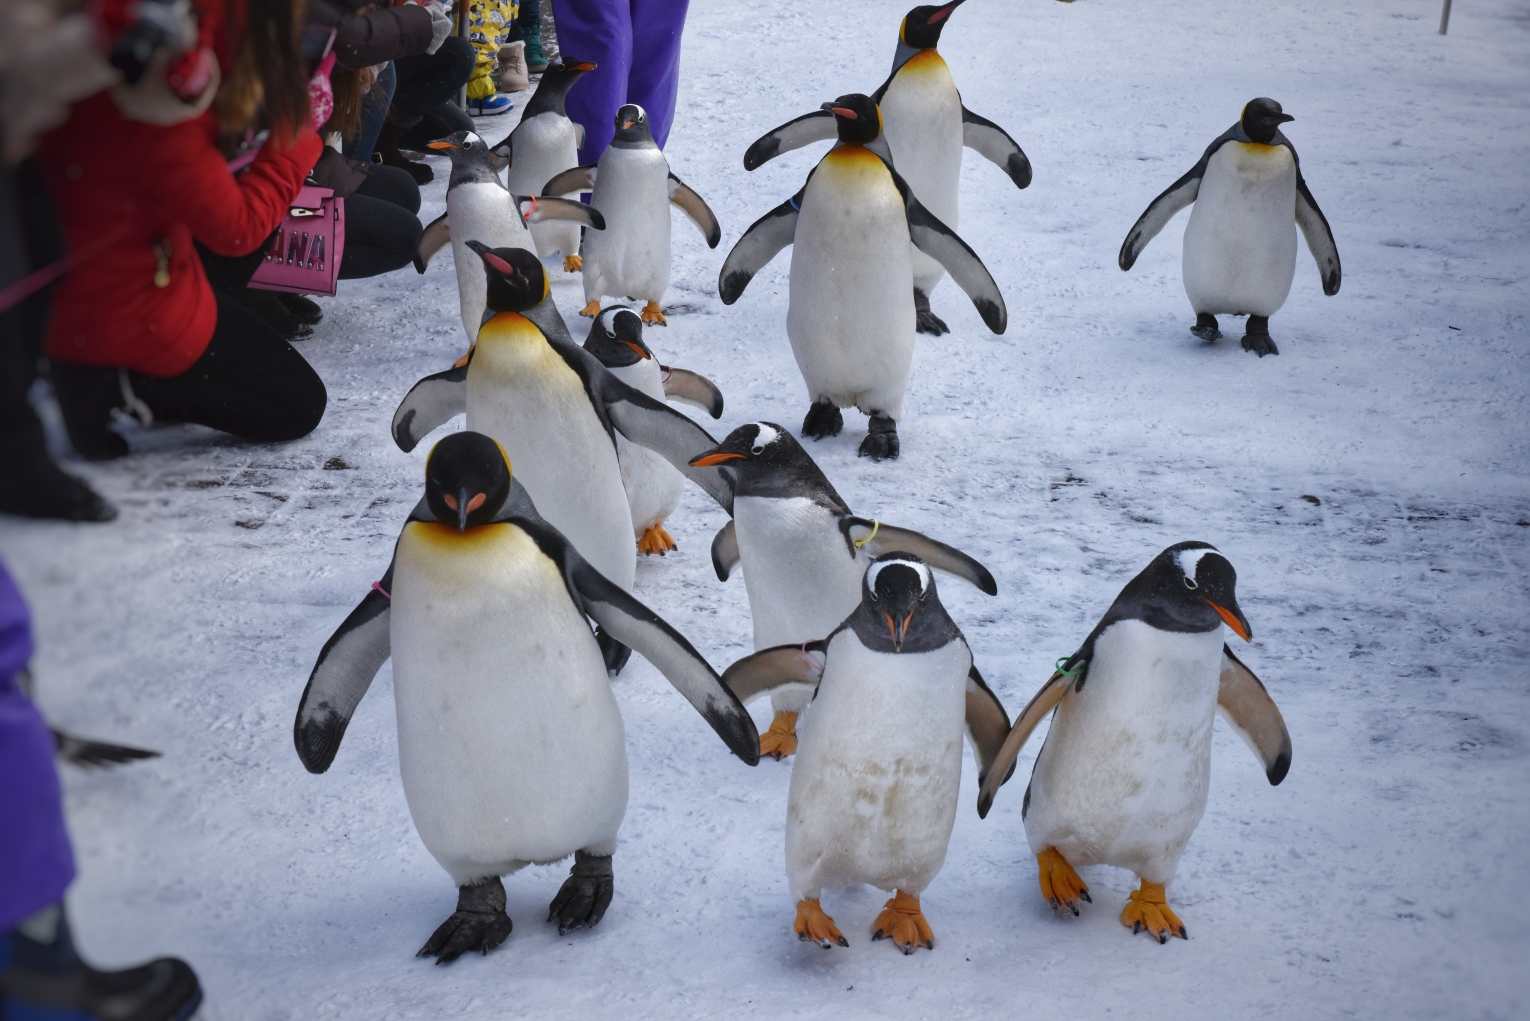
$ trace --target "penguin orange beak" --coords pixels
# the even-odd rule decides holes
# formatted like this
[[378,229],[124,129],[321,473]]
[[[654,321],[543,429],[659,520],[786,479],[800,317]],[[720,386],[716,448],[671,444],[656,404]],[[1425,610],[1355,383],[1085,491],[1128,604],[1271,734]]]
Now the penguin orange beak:
[[442,140],[427,142],[427,147],[434,150],[456,149],[460,147],[453,143]]
[[955,1],[935,11],[927,20],[927,24],[932,25],[937,23],[949,16],[964,0],[953,0]]
[[622,126],[624,130],[632,128],[636,122],[629,120],[624,122]]
[[520,276],[519,271],[513,266],[500,257],[490,252],[484,252],[481,256],[484,263],[508,278],[514,279]]
[[645,351],[637,345],[624,339],[619,338],[619,342],[628,347],[639,356],[640,359],[647,359],[651,357],[649,353]]
[[719,452],[715,451],[700,455],[687,462],[694,467],[708,467],[717,465],[733,459],[748,459],[746,454],[731,452]]
[[848,120],[859,120],[858,113],[850,109],[836,106],[833,103],[827,102],[821,105],[821,109],[827,110],[837,116],[842,117]]
[[1251,642],[1251,633],[1245,622],[1236,614],[1207,598],[1206,601],[1235,633],[1246,642]]
[[486,493],[479,493],[469,499],[467,489],[463,488],[460,492],[460,497],[455,497],[450,494],[443,494],[443,500],[450,509],[458,512],[458,518],[459,533],[465,532],[467,520],[469,515],[483,505],[486,499]]
[[566,65],[567,70],[583,72],[589,72],[595,70],[598,65],[591,62],[580,61],[572,64]]

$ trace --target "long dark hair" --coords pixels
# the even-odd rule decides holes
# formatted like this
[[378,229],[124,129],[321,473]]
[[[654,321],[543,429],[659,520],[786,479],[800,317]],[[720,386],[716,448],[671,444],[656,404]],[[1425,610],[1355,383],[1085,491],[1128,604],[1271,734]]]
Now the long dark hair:
[[277,145],[287,145],[310,119],[306,67],[300,52],[298,29],[303,0],[244,0],[245,17],[241,26],[231,17],[225,27],[232,35],[233,66],[228,69],[216,100],[218,118],[225,137],[241,134],[263,107],[264,118]]

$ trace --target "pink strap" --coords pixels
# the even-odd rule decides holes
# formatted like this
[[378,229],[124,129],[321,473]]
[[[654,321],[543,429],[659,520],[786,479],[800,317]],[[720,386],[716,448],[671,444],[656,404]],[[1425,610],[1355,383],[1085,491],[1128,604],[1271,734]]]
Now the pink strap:
[[383,588],[380,580],[372,583],[371,588],[391,600],[391,595],[387,590]]

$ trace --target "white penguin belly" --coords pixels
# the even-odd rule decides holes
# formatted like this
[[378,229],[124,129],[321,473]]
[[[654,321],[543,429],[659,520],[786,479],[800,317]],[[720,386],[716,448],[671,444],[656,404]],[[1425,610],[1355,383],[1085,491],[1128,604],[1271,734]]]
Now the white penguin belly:
[[1203,633],[1165,632],[1136,619],[1111,624],[1096,640],[1083,691],[1069,691],[1060,704],[1032,775],[1025,821],[1028,842],[1036,854],[1052,845],[1074,866],[1105,864],[1127,868],[1148,881],[1167,884],[1206,807],[1212,734],[1223,646],[1221,629]]
[[450,189],[447,196],[448,221],[463,325],[470,343],[476,339],[486,306],[487,285],[482,259],[465,244],[469,240],[477,240],[491,247],[530,248],[533,243],[530,233],[520,218],[510,194],[497,184],[487,182],[462,184]]
[[[685,479],[668,461],[654,451],[633,443],[618,434],[616,444],[623,485],[627,495],[634,533],[639,539],[648,528],[662,524],[678,507],[683,491]],[[632,365],[609,370],[624,382],[660,402],[666,402],[660,368],[654,359],[644,359]]]
[[413,820],[424,845],[458,885],[516,870],[527,863],[556,861],[580,849],[613,848],[627,802],[628,784],[623,721],[610,688],[600,651],[583,616],[574,609],[558,570],[529,536],[513,525],[484,526],[461,537],[448,525],[411,523],[398,543],[391,604],[391,641],[402,782]]
[[657,302],[667,288],[670,270],[671,223],[668,194],[668,165],[659,149],[620,149],[611,147],[601,157],[591,204],[602,214],[606,224],[604,231],[591,231],[585,242],[584,288],[587,302],[609,294]]
[[1224,143],[1211,158],[1202,179],[1183,239],[1182,276],[1187,295],[1196,313],[1227,313],[1271,316],[1287,299],[1293,278],[1297,248],[1295,217],[1296,167],[1288,147],[1235,142]]
[[[893,164],[923,206],[954,231],[958,224],[958,197],[963,145],[962,106],[959,94],[945,61],[932,49],[913,56],[892,80],[879,106],[883,119],[884,133],[893,155]],[[945,272],[939,262],[910,245],[914,285],[928,296]]]
[[918,895],[933,879],[943,864],[958,805],[966,682],[972,659],[964,642],[954,641],[933,652],[897,655],[868,651],[849,630],[838,633],[829,647],[827,666],[812,707],[813,726],[801,738],[792,772],[786,824],[786,866],[791,893],[796,901],[856,883]]
[[852,557],[833,512],[807,498],[740,496],[735,499],[734,522],[740,562],[750,605],[756,650],[826,638],[860,604],[862,579],[869,559],[859,552]]
[[795,235],[790,272],[787,333],[811,398],[901,419],[902,403],[910,374],[915,328],[909,236],[905,207],[881,159],[860,147],[849,146],[832,151],[819,166],[805,190]]
[[[572,122],[565,116],[547,112],[522,121],[515,130],[512,141],[512,163],[507,172],[507,186],[510,193],[540,196],[545,185],[556,175],[578,165],[576,133]],[[538,256],[544,258],[560,253],[567,256],[579,254],[580,225],[567,221],[546,221],[528,225]]]
[[623,590],[630,591],[634,583],[636,550],[632,538],[629,507],[614,446],[591,406],[581,380],[543,339],[537,344],[486,343],[481,339],[468,371],[466,428],[494,437],[506,450],[515,476],[525,485],[541,515],[564,535],[590,564]]

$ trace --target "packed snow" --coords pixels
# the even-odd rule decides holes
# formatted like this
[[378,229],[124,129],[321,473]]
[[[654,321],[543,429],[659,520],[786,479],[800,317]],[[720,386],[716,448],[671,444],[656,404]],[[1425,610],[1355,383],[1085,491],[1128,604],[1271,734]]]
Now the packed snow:
[[[1190,935],[1162,947],[1116,920],[1134,877],[1107,866],[1082,870],[1095,900],[1075,919],[1043,904],[1019,809],[1041,730],[983,821],[970,754],[946,867],[922,899],[937,945],[905,958],[867,931],[886,894],[863,887],[825,900],[852,945],[826,951],[793,939],[782,847],[790,761],[743,766],[653,668],[638,658],[612,683],[626,720],[632,798],[615,860],[616,898],[600,927],[561,936],[542,920],[567,866],[532,867],[506,881],[514,933],[497,951],[440,968],[412,955],[456,903],[453,885],[416,838],[398,780],[391,673],[382,669],[327,775],[306,774],[292,748],[292,713],[320,646],[385,568],[400,524],[419,494],[427,443],[406,456],[388,438],[389,417],[410,384],[464,352],[449,250],[427,271],[345,283],[303,350],[330,388],[325,421],[302,442],[255,447],[191,426],[131,434],[132,456],[100,467],[70,462],[123,509],[113,524],[0,523],[0,548],[35,607],[39,702],[60,727],[164,751],[155,761],[65,778],[80,875],[68,899],[83,952],[105,966],[170,952],[191,960],[206,983],[208,1019],[557,1018],[1525,1017],[1530,1010],[1530,931],[1523,885],[1530,860],[1530,512],[1526,265],[1530,250],[1530,7],[1522,0],[1460,2],[1442,38],[1438,0],[1345,2],[972,0],[953,15],[940,44],[970,108],[1007,128],[1034,162],[1035,183],[1024,192],[971,151],[965,156],[959,231],[989,266],[1009,302],[1009,332],[995,338],[949,280],[933,296],[951,335],[919,338],[897,462],[856,459],[865,419],[850,411],[842,435],[807,447],[857,513],[925,531],[983,560],[1000,582],[996,599],[942,577],[940,593],[1011,716],[1082,639],[1127,580],[1169,543],[1205,539],[1231,558],[1255,642],[1237,650],[1281,705],[1295,745],[1290,777],[1273,788],[1236,734],[1218,722],[1210,803],[1169,894]],[[785,336],[788,255],[778,257],[731,308],[715,296],[720,261],[750,222],[795,191],[825,145],[785,155],[751,175],[740,157],[761,132],[844,92],[873,90],[886,76],[904,3],[881,0],[802,5],[719,0],[692,5],[670,164],[720,215],[725,239],[713,252],[676,210],[670,327],[647,332],[661,360],[706,374],[727,396],[714,436],[759,418],[796,429],[808,403]],[[1215,347],[1194,339],[1179,270],[1182,212],[1124,275],[1115,252],[1138,214],[1261,94],[1297,118],[1285,128],[1345,261],[1343,291],[1328,299],[1303,245],[1291,298],[1269,324],[1281,355],[1258,359],[1238,348],[1239,319]],[[706,550],[726,516],[694,487],[669,525],[680,552],[640,563],[636,591],[721,669],[751,650],[744,584],[717,582]],[[578,337],[578,277],[557,272],[554,293]],[[442,210],[446,163],[437,158],[421,219]],[[496,140],[514,116],[480,125]]]

